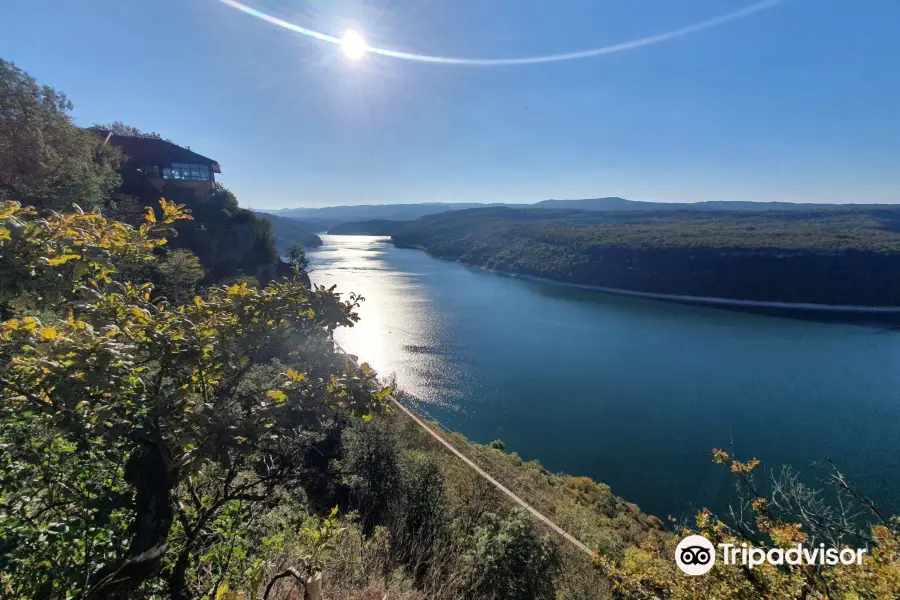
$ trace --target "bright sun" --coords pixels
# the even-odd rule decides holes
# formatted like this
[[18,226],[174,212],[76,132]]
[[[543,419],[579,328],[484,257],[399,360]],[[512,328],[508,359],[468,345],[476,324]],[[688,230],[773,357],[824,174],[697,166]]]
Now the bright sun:
[[365,55],[368,49],[366,42],[356,31],[349,29],[345,33],[341,41],[341,44],[344,55],[350,60],[355,61],[362,59]]

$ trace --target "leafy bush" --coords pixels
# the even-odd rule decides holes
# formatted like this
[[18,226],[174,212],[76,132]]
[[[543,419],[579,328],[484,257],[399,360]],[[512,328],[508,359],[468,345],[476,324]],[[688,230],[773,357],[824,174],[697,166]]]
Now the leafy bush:
[[391,528],[391,551],[396,562],[407,566],[417,584],[421,585],[430,572],[440,571],[440,567],[436,562],[448,543],[448,522],[447,507],[444,495],[444,477],[439,465],[433,460],[423,455],[414,455],[408,458],[405,468],[401,504]]
[[539,534],[531,518],[524,512],[518,511],[506,517],[488,513],[471,537],[470,546],[465,558],[472,566],[474,573],[474,588],[479,597],[503,599],[536,599],[554,598],[556,579],[560,571],[560,555],[554,544],[547,536]]
[[205,272],[202,265],[196,255],[187,250],[179,249],[167,253],[164,258],[156,263],[158,275],[156,282],[156,291],[171,302],[175,304],[182,304],[190,300],[195,294],[199,285],[205,278]]
[[403,483],[397,444],[392,432],[382,421],[365,423],[349,428],[343,433],[343,471],[352,494],[350,509],[360,511],[362,525],[367,534],[371,533],[377,525],[385,525],[391,518],[391,511],[396,508],[402,495]]
[[[0,586],[16,597],[54,598],[128,596],[164,591],[173,599],[200,596],[251,553],[248,525],[281,497],[300,496],[305,484],[321,477],[318,444],[327,443],[343,414],[368,414],[385,396],[370,370],[357,368],[337,353],[331,338],[334,329],[355,322],[355,301],[341,301],[333,291],[282,281],[258,290],[245,284],[212,288],[183,305],[169,306],[154,299],[152,284],[124,280],[117,266],[151,263],[173,223],[190,218],[181,207],[161,200],[159,214],[149,208],[139,229],[107,220],[98,213],[55,214],[40,220],[34,210],[12,202],[0,203],[0,271],[21,273],[7,296],[42,298],[45,317],[27,315],[27,303],[12,302],[22,313],[0,324],[0,477]],[[259,369],[274,368],[278,359],[288,368],[256,378]]]

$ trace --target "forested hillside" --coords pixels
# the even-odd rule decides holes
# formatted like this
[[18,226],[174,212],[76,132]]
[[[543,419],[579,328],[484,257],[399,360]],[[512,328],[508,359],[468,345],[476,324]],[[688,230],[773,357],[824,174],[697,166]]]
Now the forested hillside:
[[270,222],[274,238],[276,250],[282,255],[289,248],[294,245],[299,244],[307,248],[314,248],[322,245],[322,239],[307,229],[308,225],[300,221],[283,217],[262,213],[255,213],[257,219],[265,220]]
[[408,222],[406,221],[399,221],[375,219],[373,220],[342,223],[331,228],[328,232],[329,234],[344,235],[392,235],[402,230]]
[[450,212],[423,218],[410,223],[392,236],[397,245],[421,248],[436,256],[507,272],[537,276],[568,282],[645,292],[752,300],[879,306],[900,306],[900,210],[893,208],[839,208],[803,211],[721,212],[675,211],[603,212],[498,208]]

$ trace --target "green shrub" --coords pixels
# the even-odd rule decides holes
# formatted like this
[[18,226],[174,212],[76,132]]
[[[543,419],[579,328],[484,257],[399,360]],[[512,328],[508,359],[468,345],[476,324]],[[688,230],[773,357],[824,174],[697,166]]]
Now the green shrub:
[[392,552],[396,562],[408,566],[416,582],[421,584],[428,573],[436,568],[435,560],[442,552],[447,543],[448,521],[447,508],[444,495],[444,478],[441,468],[434,459],[423,455],[413,455],[408,460],[404,470],[403,494],[397,517],[392,530]]
[[390,512],[400,501],[402,490],[402,479],[396,441],[391,430],[380,420],[349,427],[343,434],[343,453],[342,468],[346,482],[351,492],[350,509],[359,511],[362,525],[367,534],[372,532],[377,525],[383,525],[388,521]]
[[470,546],[465,558],[473,570],[473,589],[479,597],[515,600],[535,600],[555,597],[555,584],[561,568],[559,551],[548,537],[538,532],[530,516],[523,511],[517,511],[505,517],[490,513],[485,516],[469,541]]

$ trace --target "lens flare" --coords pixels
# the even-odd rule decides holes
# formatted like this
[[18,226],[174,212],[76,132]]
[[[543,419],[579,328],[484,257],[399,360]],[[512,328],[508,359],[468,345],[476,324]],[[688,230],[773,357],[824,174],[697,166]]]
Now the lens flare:
[[[611,54],[657,44],[703,31],[731,22],[740,20],[783,3],[788,0],[765,0],[738,10],[675,30],[614,45],[569,53],[515,58],[479,58],[447,57],[419,54],[369,46],[360,37],[362,54],[369,53],[400,59],[431,63],[482,66],[504,66],[548,63],[587,58],[607,54]],[[345,38],[340,38],[306,28],[275,17],[234,0],[217,0],[225,5],[267,22],[291,31],[322,41],[342,46],[346,55],[348,46],[345,42]]]
[[341,41],[341,44],[344,55],[351,61],[357,61],[363,58],[368,50],[368,46],[362,36],[354,30],[351,29],[346,31]]

